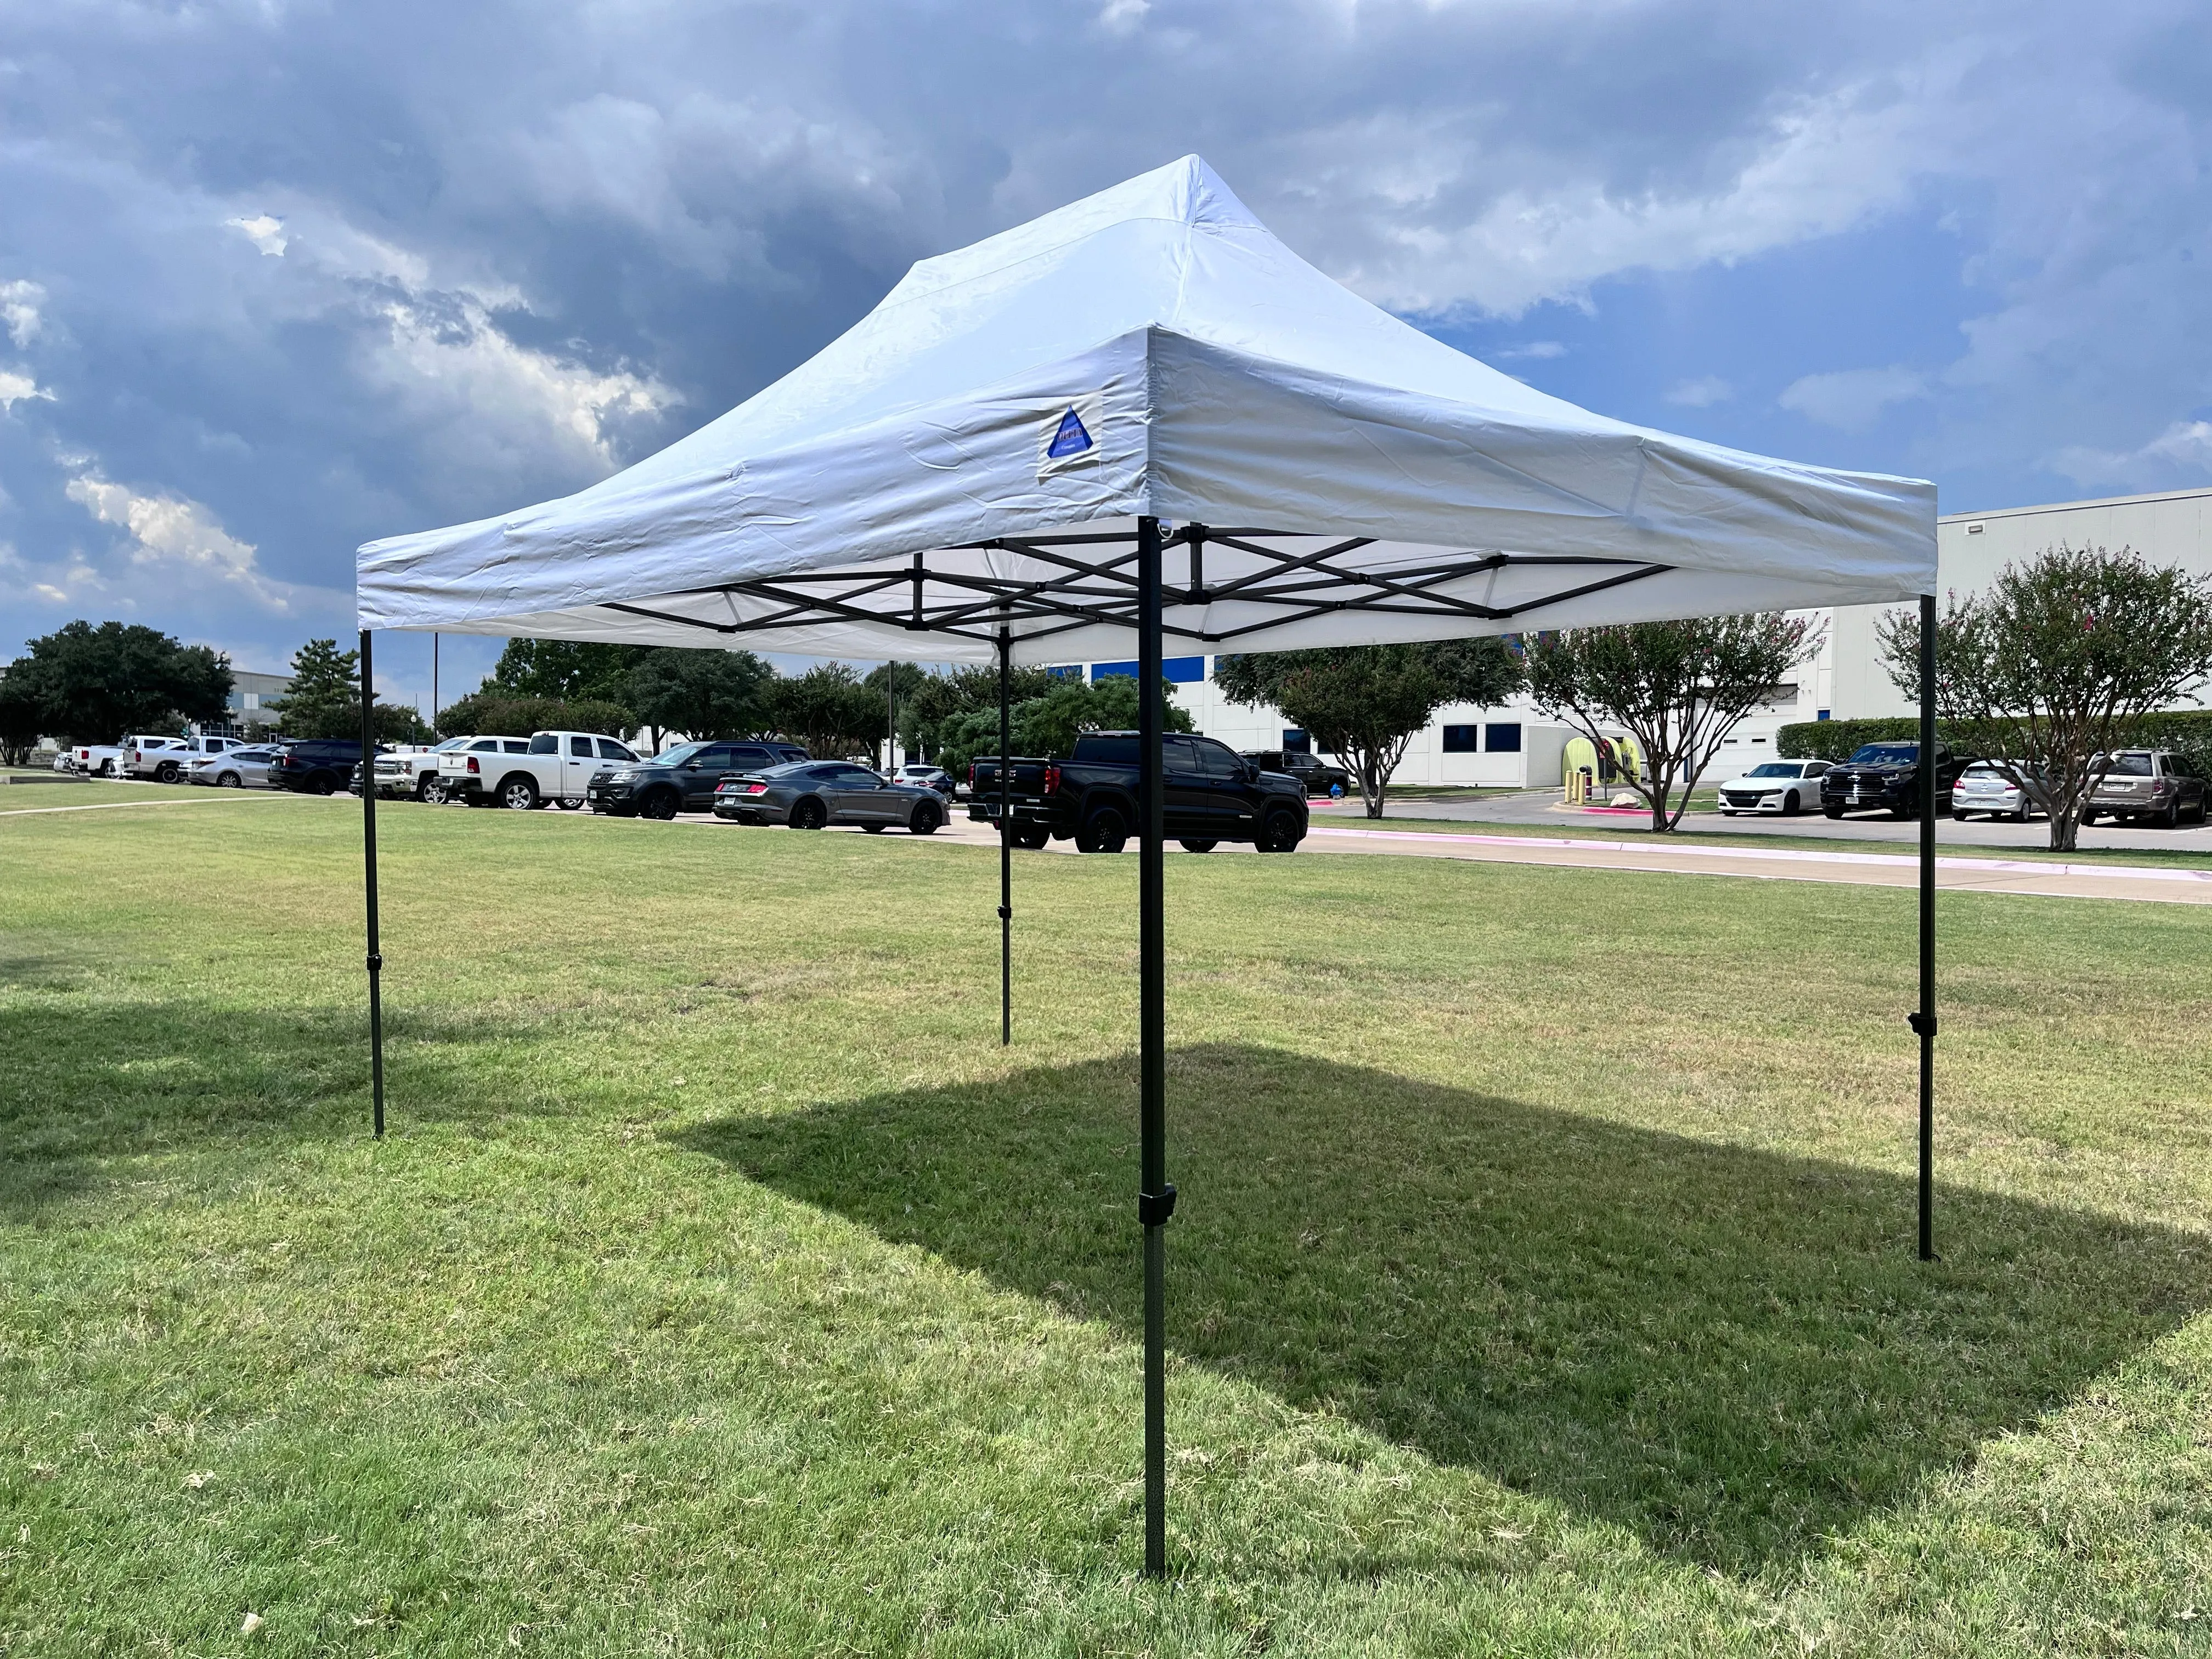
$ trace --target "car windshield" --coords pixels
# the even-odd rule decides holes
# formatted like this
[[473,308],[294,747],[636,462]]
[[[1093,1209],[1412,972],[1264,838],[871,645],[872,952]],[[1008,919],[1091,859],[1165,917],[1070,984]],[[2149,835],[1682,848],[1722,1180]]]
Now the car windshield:
[[468,741],[465,736],[447,738],[435,744],[431,752],[448,752],[461,750]]
[[1850,756],[1851,763],[1871,764],[1911,764],[1917,760],[1917,744],[1911,743],[1869,744],[1862,746]]
[[653,763],[670,767],[680,766],[686,761],[701,753],[711,745],[704,742],[691,742],[677,745],[657,757]]
[[1752,778],[1795,778],[1801,775],[1800,763],[1766,763],[1753,769],[1743,775]]

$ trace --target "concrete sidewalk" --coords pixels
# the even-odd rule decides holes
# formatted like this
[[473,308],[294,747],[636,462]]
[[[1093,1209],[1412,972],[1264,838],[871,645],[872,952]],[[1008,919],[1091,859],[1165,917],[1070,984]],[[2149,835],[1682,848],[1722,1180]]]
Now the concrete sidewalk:
[[[1919,879],[1916,854],[1867,850],[1808,850],[1752,847],[1740,848],[1577,837],[1568,838],[1377,829],[1315,822],[1301,852],[1431,857],[1637,872],[1716,876],[1914,888]],[[2119,866],[1939,854],[1936,877],[1940,890],[2212,905],[2212,870]],[[963,809],[937,838],[994,848],[998,838],[990,826],[967,820]],[[1250,847],[1223,845],[1213,855],[1251,854]],[[1072,842],[1054,842],[1050,851],[1073,854]],[[1188,857],[1172,840],[1168,851]]]

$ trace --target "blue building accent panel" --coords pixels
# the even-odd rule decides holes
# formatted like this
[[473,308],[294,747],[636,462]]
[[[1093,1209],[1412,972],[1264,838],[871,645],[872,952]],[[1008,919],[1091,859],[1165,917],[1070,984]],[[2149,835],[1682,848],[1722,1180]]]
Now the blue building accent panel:
[[[1201,684],[1206,679],[1206,658],[1201,655],[1163,659],[1164,678],[1172,684]],[[1101,679],[1116,675],[1134,678],[1138,672],[1138,663],[1133,660],[1096,664],[1091,665],[1091,679],[1094,684]]]

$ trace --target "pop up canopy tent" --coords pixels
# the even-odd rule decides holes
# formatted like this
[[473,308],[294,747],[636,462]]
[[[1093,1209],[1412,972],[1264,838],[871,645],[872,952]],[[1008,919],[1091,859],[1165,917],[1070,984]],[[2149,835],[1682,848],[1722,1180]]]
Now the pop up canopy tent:
[[[1591,415],[1455,351],[1345,290],[1278,242],[1197,157],[1188,157],[964,249],[920,263],[860,324],[782,380],[659,453],[577,495],[471,524],[377,541],[359,550],[357,595],[366,684],[372,630],[395,629],[983,663],[1043,664],[1135,656],[1140,690],[1140,1218],[1146,1249],[1146,1571],[1164,1571],[1164,1227],[1175,1205],[1165,1163],[1161,656],[1164,640],[1244,651],[1425,640],[1785,608],[1934,600],[1936,499],[1930,483],[1778,462]],[[1921,924],[1921,1252],[1929,1255],[1932,1123],[1934,789],[1923,799]],[[380,1030],[373,790],[364,794],[373,1042]],[[1001,919],[1008,918],[1005,817],[1001,817]],[[1933,753],[1933,703],[1923,697],[1923,753]]]

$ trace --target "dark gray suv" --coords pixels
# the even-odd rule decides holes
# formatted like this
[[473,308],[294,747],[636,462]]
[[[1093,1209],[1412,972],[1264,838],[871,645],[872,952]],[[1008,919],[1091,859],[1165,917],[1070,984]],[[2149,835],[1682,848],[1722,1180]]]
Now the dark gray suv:
[[596,771],[587,783],[587,804],[597,813],[665,820],[674,818],[679,811],[708,811],[714,805],[716,785],[728,774],[755,771],[808,758],[800,746],[775,740],[713,740],[680,744],[650,760]]

